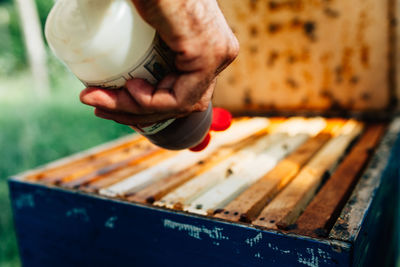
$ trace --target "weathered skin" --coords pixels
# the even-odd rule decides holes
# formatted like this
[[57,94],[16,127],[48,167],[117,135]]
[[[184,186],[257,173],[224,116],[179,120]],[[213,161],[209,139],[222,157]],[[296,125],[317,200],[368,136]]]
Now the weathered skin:
[[116,121],[123,124],[130,125],[155,122],[173,117],[181,117],[193,112],[206,110],[210,101],[215,87],[216,77],[220,72],[234,60],[238,53],[239,47],[237,40],[228,26],[215,0],[132,0],[143,18],[156,29],[162,38],[177,55],[174,63],[180,73],[166,76],[155,88],[144,80],[140,79],[134,79],[127,82],[126,88],[114,91],[109,91],[96,88],[87,88],[81,92],[80,98],[83,103],[95,107],[95,116]]

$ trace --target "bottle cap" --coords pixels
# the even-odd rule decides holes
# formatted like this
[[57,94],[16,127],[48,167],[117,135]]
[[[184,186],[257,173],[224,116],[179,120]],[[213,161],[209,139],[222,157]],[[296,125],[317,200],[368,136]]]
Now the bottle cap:
[[210,130],[217,131],[223,131],[229,128],[231,124],[232,120],[232,116],[230,112],[222,108],[213,108],[213,116],[211,125]]
[[[213,116],[210,128],[210,131],[223,131],[229,128],[231,124],[232,120],[232,116],[230,112],[222,108],[213,108]],[[192,148],[189,149],[194,152],[198,152],[206,148],[209,143],[211,138],[210,133],[207,134],[207,135],[201,143]]]
[[195,152],[199,152],[203,150],[207,147],[209,143],[211,138],[210,133],[207,133],[206,137],[203,140],[203,141],[194,147],[190,148],[190,151]]

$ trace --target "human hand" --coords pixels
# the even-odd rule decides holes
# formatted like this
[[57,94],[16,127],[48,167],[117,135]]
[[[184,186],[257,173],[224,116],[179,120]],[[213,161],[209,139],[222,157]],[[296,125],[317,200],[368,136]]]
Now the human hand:
[[227,24],[215,0],[132,0],[140,14],[148,23],[154,27],[165,42],[176,54],[175,65],[178,73],[167,75],[157,86],[153,86],[143,79],[135,79],[128,81],[125,88],[114,90],[108,90],[97,88],[88,88],[82,91],[80,97],[82,102],[95,107],[96,116],[128,125],[145,124],[161,121],[173,117],[181,117],[197,111],[205,111],[209,104],[215,87],[216,77],[224,68],[232,62],[237,55],[239,47],[237,40]]

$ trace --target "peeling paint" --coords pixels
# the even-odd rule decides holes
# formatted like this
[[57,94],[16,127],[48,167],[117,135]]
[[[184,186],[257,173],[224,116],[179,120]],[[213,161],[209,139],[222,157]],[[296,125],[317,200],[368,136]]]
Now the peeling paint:
[[267,243],[268,247],[275,251],[279,251],[279,250],[278,246],[274,245],[270,243]]
[[68,210],[66,213],[66,217],[69,217],[78,219],[84,222],[89,222],[90,219],[85,208],[75,208]]
[[278,251],[282,254],[288,254],[292,253],[292,251],[288,249],[281,249],[277,246],[271,243],[267,243],[267,246],[274,251]]
[[257,252],[254,256],[255,258],[264,259],[261,255],[260,252]]
[[15,205],[17,209],[20,209],[28,207],[31,208],[35,207],[34,196],[31,194],[20,194],[15,200]]
[[332,258],[329,253],[326,253],[328,252],[321,250],[323,249],[318,248],[318,257],[323,260],[324,263],[327,263],[331,261],[332,259]]
[[113,216],[108,219],[106,221],[104,226],[107,228],[113,229],[115,226],[115,222],[116,222],[118,218],[117,216]]
[[229,237],[223,235],[223,228],[215,227],[211,229],[209,229],[204,226],[199,227],[194,225],[181,223],[172,221],[173,220],[165,219],[163,221],[163,226],[168,229],[177,230],[181,232],[187,232],[188,235],[196,239],[202,240],[203,236],[207,237],[211,239],[222,240],[229,240]]
[[314,267],[318,267],[319,265],[319,258],[315,255],[314,251],[315,250],[311,248],[307,248],[306,251],[307,251],[307,255],[304,255],[298,252],[297,253],[298,259],[298,263],[303,264],[307,266]]
[[260,233],[255,236],[256,237],[251,238],[247,238],[245,241],[245,243],[249,245],[251,247],[252,247],[260,242],[262,238],[263,237],[261,231]]

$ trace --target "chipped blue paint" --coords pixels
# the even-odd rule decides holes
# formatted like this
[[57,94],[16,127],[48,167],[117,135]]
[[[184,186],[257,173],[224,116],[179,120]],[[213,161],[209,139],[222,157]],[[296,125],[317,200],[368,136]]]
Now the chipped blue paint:
[[263,259],[263,258],[260,253],[261,252],[257,252],[254,256],[255,256],[255,258]]
[[318,257],[314,254],[314,249],[310,248],[307,248],[306,250],[307,254],[304,255],[300,253],[297,253],[298,258],[298,262],[307,266],[314,267],[318,267],[320,266],[320,262]]
[[73,208],[65,212],[66,216],[67,217],[72,218],[84,221],[85,222],[89,222],[90,219],[85,208]]
[[113,229],[115,225],[115,223],[118,219],[118,217],[117,216],[113,216],[109,218],[106,221],[104,226],[107,228]]
[[260,242],[262,238],[262,233],[258,233],[255,237],[251,238],[247,238],[245,241],[245,243],[249,245],[251,247],[252,247]]
[[207,237],[211,239],[222,240],[229,240],[229,237],[225,236],[223,233],[223,228],[214,227],[211,229],[206,228],[208,227],[203,226],[199,227],[197,226],[184,223],[175,222],[168,219],[164,219],[163,224],[165,228],[180,231],[187,232],[188,235],[194,238],[201,240],[205,237]]
[[15,199],[15,206],[17,209],[30,208],[34,208],[35,206],[34,198],[32,194],[26,193],[28,194],[22,194],[18,195]]
[[[196,267],[229,266],[236,267],[287,266],[302,266],[313,262],[312,253],[309,249],[313,249],[314,257],[319,257],[317,251],[324,251],[326,259],[318,259],[319,266],[350,266],[351,245],[344,242],[336,242],[302,237],[261,230],[246,225],[229,223],[200,216],[196,216],[149,206],[140,205],[83,194],[56,188],[48,188],[42,185],[25,183],[11,179],[10,183],[12,202],[14,206],[15,221],[22,260],[25,266],[119,266],[123,265],[138,266],[190,266]],[[32,193],[35,200],[35,207],[21,210],[15,208],[17,195]],[[107,223],[111,223],[114,227],[105,227]]]

